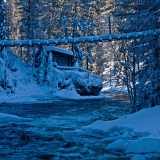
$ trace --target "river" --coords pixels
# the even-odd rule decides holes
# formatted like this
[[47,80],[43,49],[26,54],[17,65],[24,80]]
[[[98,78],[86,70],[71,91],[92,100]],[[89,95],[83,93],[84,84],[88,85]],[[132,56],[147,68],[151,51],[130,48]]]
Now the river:
[[128,100],[126,95],[122,94],[114,94],[114,98],[110,99],[92,100],[85,101],[81,100],[77,101],[69,100],[56,100],[51,103],[26,104],[16,103],[13,104],[9,103],[0,104],[0,112],[17,115],[17,116],[34,118],[34,120],[30,122],[16,123],[8,123],[0,125],[0,159],[5,160],[38,160],[42,159],[46,160],[61,159],[86,159],[91,160],[104,159],[112,155],[112,159],[128,159],[126,155],[120,155],[116,153],[108,153],[106,149],[105,149],[109,142],[102,141],[100,137],[99,138],[95,137],[80,135],[76,134],[76,130],[80,129],[83,126],[88,125],[97,120],[112,120],[120,117],[126,114],[129,114],[129,105]]

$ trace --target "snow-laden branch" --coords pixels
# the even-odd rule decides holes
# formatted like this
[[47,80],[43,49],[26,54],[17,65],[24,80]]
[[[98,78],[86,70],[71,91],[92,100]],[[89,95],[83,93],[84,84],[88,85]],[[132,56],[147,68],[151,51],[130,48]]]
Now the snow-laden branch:
[[106,40],[110,41],[115,39],[116,40],[132,38],[137,37],[143,36],[154,35],[154,36],[160,34],[160,29],[156,29],[154,30],[150,30],[138,32],[134,32],[119,34],[106,34],[98,36],[90,36],[74,38],[62,39],[47,39],[49,40],[41,39],[23,40],[6,40],[0,41],[0,46],[8,46],[23,45],[31,45],[29,46],[37,45],[41,45],[56,44],[60,44],[77,43],[91,42],[102,41],[106,41]]

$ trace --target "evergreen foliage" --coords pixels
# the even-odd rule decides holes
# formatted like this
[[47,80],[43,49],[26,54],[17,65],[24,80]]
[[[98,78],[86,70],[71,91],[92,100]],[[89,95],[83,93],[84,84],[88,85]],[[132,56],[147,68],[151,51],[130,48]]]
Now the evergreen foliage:
[[47,74],[46,72],[47,76],[47,80],[50,86],[51,84],[52,86],[53,74],[53,67],[52,63],[53,59],[52,53],[50,50],[48,57],[47,70]]
[[6,19],[6,8],[4,4],[1,4],[0,7],[0,26],[1,24],[0,31],[0,39],[2,40],[6,40],[7,39],[7,35],[6,31],[7,33]]
[[[6,88],[7,71],[8,63],[8,58],[7,51],[6,47],[1,47],[0,50],[0,86],[3,86],[1,87]],[[4,2],[3,0],[0,4],[0,16],[1,14],[0,19],[0,40],[7,40],[7,32],[6,17],[6,7]]]
[[41,53],[39,57],[40,61],[40,65],[38,69],[38,79],[40,84],[44,84],[43,83],[45,79],[46,72],[47,60],[47,56],[48,56],[45,48],[44,47],[42,52],[41,50]]
[[[132,113],[145,107],[149,107],[154,106],[160,103],[159,101],[160,97],[159,87],[160,78],[159,69],[159,61],[160,63],[159,54],[159,49],[158,39],[160,38],[155,35],[147,36],[138,37],[133,39],[127,39],[117,42],[116,41],[118,48],[115,47],[117,51],[117,55],[116,58],[123,69],[122,80],[127,86],[130,100],[132,108]],[[127,33],[131,32],[149,30],[158,28],[159,21],[158,20],[159,14],[157,5],[160,3],[157,0],[156,2],[143,0],[141,1],[117,0],[115,10],[113,14],[115,22],[117,23],[117,27],[116,31],[120,33]]]

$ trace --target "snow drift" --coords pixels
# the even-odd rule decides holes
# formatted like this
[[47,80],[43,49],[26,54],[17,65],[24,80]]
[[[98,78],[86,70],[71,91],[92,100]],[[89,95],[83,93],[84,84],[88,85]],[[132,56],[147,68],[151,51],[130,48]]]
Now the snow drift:
[[0,113],[0,123],[14,122],[26,122],[34,120],[32,119],[34,118],[23,118],[15,115],[3,113]]
[[136,113],[124,116],[118,119],[110,121],[103,121],[99,120],[95,122],[90,125],[82,127],[81,130],[80,134],[87,135],[89,135],[103,138],[103,141],[110,141],[111,143],[107,146],[106,147],[107,150],[116,150],[131,153],[160,153],[160,124],[159,126],[160,118],[160,106],[156,106],[156,107],[144,109]]

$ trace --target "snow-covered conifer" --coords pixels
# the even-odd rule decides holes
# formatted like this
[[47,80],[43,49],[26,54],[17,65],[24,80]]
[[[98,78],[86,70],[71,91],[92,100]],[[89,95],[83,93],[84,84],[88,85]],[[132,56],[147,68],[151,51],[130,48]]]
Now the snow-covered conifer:
[[78,44],[74,45],[74,46],[73,50],[75,58],[75,62],[73,66],[76,67],[83,67],[83,61],[82,57],[83,59],[83,54]]
[[9,61],[8,56],[8,52],[6,48],[4,47],[1,53],[0,54],[1,59],[2,58],[4,62],[6,67],[8,66]]
[[4,79],[5,65],[3,60],[0,56],[0,81],[1,83]]
[[39,83],[42,84],[43,84],[44,80],[44,73],[45,75],[44,65],[41,63],[39,67],[38,73]]
[[40,57],[41,60],[40,65],[38,71],[38,75],[39,83],[42,84],[43,84],[45,77],[46,68],[47,64],[46,66],[47,60],[47,55],[48,57],[47,52],[45,48],[46,47],[43,47],[43,51],[41,52]]
[[[160,95],[159,88],[160,88],[159,83],[160,76],[159,71],[159,58],[160,58],[158,41],[159,37],[155,34],[156,35],[148,35],[147,32],[141,36],[136,36],[133,38],[131,38],[120,40],[113,44],[115,49],[116,57],[115,57],[123,69],[123,73],[121,77],[123,81],[127,86],[130,100],[132,109],[132,113],[146,107],[154,106],[159,104]],[[138,32],[146,30],[152,30],[157,29],[160,24],[158,18],[160,14],[158,6],[160,5],[160,1],[149,1],[145,0],[132,2],[132,4],[130,0],[122,1],[124,0],[115,0],[115,9],[113,14],[114,16],[114,24],[118,23],[118,28],[115,24],[116,32],[123,33]],[[127,9],[130,8],[130,10]]]
[[0,39],[3,40],[7,39],[7,32],[6,17],[6,8],[3,2],[1,5],[0,3]]
[[47,67],[47,71],[46,75],[47,73],[46,77],[47,75],[47,80],[50,86],[52,84],[53,76],[53,67],[52,62],[53,56],[51,50],[49,53]]

